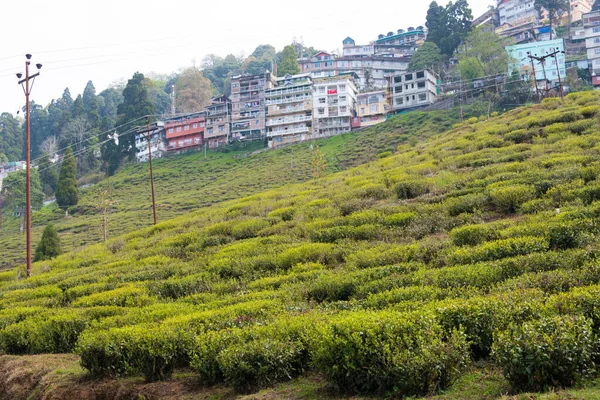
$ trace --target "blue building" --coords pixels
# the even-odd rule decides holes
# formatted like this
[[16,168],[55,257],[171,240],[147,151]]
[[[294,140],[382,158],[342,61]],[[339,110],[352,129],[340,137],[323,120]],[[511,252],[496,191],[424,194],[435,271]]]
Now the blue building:
[[[505,47],[512,60],[509,73],[517,70],[523,79],[529,79],[533,72],[531,69],[535,68],[536,81],[543,82],[546,78],[551,86],[558,84],[560,73],[560,79],[564,81],[566,73],[564,47],[564,43],[563,39],[550,40],[519,44]],[[546,59],[544,65],[539,61],[533,59],[533,68],[531,59],[527,56],[530,54],[536,57],[541,57],[555,51],[560,51],[555,57],[550,57]]]

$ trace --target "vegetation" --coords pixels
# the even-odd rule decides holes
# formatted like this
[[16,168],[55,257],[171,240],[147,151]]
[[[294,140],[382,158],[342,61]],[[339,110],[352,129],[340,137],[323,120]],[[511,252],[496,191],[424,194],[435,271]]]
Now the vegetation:
[[57,185],[56,194],[56,200],[59,207],[66,209],[77,204],[78,200],[78,190],[76,178],[76,165],[72,150],[69,146],[66,151],[62,163]]
[[40,261],[50,259],[55,257],[61,254],[60,239],[56,230],[52,224],[48,224],[42,233],[42,237],[35,249],[34,261]]
[[[147,381],[165,380],[179,367],[188,367],[207,384],[224,384],[244,393],[310,373],[322,377],[342,391],[395,396],[421,396],[466,384],[485,365],[504,374],[496,380],[496,397],[509,391],[540,390],[586,384],[596,371],[600,315],[600,274],[597,267],[600,206],[599,159],[600,128],[597,114],[586,111],[600,99],[595,91],[570,94],[562,105],[557,99],[509,112],[486,121],[467,121],[437,136],[420,130],[439,115],[421,114],[399,117],[361,134],[360,139],[372,140],[402,122],[406,133],[409,122],[420,119],[412,134],[429,136],[424,143],[399,140],[393,155],[378,159],[376,150],[371,163],[311,180],[216,204],[94,246],[34,264],[34,278],[24,280],[22,267],[0,273],[0,351],[11,354],[76,352],[81,358],[81,365],[94,376],[144,376]],[[341,164],[335,158],[352,148],[351,134],[319,142],[330,172]],[[300,154],[306,151],[302,171],[309,178],[312,166],[308,143],[258,155],[262,164],[293,151],[298,169]],[[142,165],[110,180],[135,186],[132,172],[145,172]],[[162,169],[174,164],[176,160],[162,160]],[[235,177],[235,169],[229,169],[228,183]]]

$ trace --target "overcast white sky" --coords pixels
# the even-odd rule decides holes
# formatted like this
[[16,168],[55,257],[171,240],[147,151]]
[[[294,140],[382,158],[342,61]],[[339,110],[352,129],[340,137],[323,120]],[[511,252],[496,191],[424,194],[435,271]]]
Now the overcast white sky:
[[[115,81],[129,79],[135,71],[144,72],[170,73],[192,64],[194,59],[198,64],[205,55],[212,53],[225,57],[228,53],[249,55],[258,44],[271,44],[279,50],[296,38],[302,38],[306,46],[331,51],[342,47],[341,41],[348,35],[358,43],[367,43],[382,33],[412,26],[424,25],[429,0],[381,0],[373,2],[318,0],[291,1],[237,0],[192,1],[180,0],[105,0],[101,1],[79,0],[32,0],[25,2],[4,0],[0,6],[2,21],[0,27],[0,112],[6,111],[14,114],[24,103],[23,91],[16,83],[15,73],[24,70],[25,53],[31,53],[33,63],[43,63],[42,74],[36,81],[32,93],[32,100],[45,106],[51,99],[60,97],[65,87],[69,87],[73,97],[82,92],[88,80],[92,80],[98,93]],[[469,0],[475,18],[484,12],[495,0]]]

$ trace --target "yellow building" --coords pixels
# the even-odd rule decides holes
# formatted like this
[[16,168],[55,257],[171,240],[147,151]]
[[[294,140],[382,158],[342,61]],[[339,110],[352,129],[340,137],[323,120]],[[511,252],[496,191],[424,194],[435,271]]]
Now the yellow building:
[[360,126],[363,127],[371,126],[385,121],[387,113],[390,111],[390,106],[387,100],[386,91],[380,90],[381,91],[376,91],[361,93],[357,95],[357,114],[360,119]]

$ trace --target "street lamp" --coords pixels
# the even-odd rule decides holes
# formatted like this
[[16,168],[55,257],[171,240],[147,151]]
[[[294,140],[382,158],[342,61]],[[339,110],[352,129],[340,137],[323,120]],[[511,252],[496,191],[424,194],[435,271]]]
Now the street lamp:
[[[27,277],[31,277],[32,272],[31,230],[31,152],[30,129],[30,106],[29,97],[36,77],[41,74],[38,72],[32,75],[29,74],[29,68],[32,55],[30,54],[26,54],[25,69],[25,78],[21,79],[24,75],[21,73],[17,73],[18,83],[22,86],[26,99],[26,185],[26,229],[27,273]],[[42,64],[37,63],[36,67],[38,71],[42,68]]]

